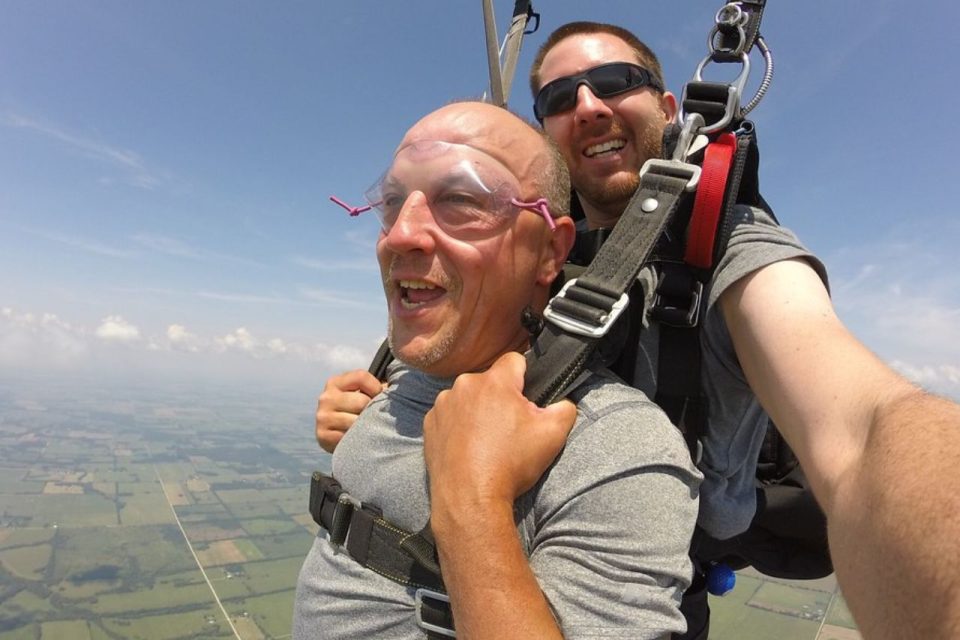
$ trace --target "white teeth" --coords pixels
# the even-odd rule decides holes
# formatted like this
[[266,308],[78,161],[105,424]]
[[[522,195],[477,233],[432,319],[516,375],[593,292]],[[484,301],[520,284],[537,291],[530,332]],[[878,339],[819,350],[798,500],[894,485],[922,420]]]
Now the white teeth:
[[625,145],[625,141],[621,139],[613,140],[598,144],[593,145],[587,148],[584,153],[588,157],[592,157],[601,153],[609,151],[622,149]]
[[423,281],[415,280],[400,280],[399,283],[400,287],[410,289],[434,289],[437,287],[434,285]]

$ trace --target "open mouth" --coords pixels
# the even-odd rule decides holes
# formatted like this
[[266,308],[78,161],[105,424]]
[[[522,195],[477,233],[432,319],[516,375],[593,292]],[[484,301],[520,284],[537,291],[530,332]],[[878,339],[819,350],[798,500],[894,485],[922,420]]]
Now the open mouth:
[[422,280],[405,280],[398,280],[400,295],[400,303],[406,309],[415,309],[434,301],[442,297],[446,294],[446,289]]
[[626,144],[626,140],[622,139],[616,139],[592,145],[586,148],[583,153],[586,157],[591,158],[612,154],[624,148]]

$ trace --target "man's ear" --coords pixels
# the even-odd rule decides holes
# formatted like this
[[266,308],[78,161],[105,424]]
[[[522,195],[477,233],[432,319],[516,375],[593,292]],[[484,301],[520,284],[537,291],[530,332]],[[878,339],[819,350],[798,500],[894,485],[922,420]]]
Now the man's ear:
[[661,107],[668,123],[675,121],[678,109],[677,99],[675,95],[670,92],[666,91],[662,95],[660,101]]
[[556,227],[549,237],[549,247],[544,251],[537,280],[538,284],[549,286],[556,278],[562,269],[568,255],[573,246],[576,236],[576,230],[574,220],[569,216],[554,218]]

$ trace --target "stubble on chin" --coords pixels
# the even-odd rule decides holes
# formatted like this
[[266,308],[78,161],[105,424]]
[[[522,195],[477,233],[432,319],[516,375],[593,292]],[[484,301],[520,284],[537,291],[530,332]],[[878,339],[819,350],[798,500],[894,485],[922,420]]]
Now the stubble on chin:
[[427,344],[415,350],[404,349],[404,347],[420,336],[416,336],[407,339],[403,345],[398,345],[394,321],[392,317],[388,320],[388,327],[387,338],[389,347],[396,358],[405,364],[419,370],[428,372],[452,352],[457,338],[457,329],[452,326],[443,326],[429,338]]

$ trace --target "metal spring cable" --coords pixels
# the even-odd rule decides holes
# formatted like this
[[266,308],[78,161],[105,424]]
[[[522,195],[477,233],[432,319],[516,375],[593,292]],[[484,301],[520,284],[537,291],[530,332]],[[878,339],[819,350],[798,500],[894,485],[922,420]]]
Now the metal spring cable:
[[754,43],[759,49],[765,61],[765,69],[763,78],[756,93],[749,103],[742,108],[740,116],[742,118],[746,116],[751,110],[757,106],[764,96],[772,81],[774,70],[774,64],[772,54],[764,39],[758,35]]

